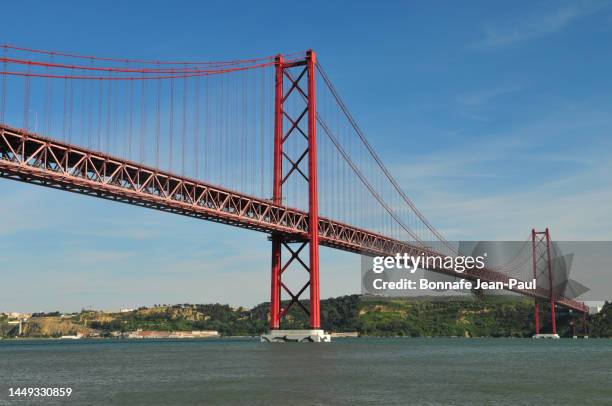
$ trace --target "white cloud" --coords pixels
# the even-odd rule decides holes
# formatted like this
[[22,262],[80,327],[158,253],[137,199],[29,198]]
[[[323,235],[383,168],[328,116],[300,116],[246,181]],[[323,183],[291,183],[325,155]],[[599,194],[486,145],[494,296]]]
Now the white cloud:
[[488,104],[494,99],[501,96],[517,92],[523,89],[523,86],[515,85],[508,85],[504,86],[499,86],[476,91],[462,94],[457,96],[456,100],[459,105],[470,107],[479,107]]
[[491,23],[487,23],[484,28],[484,37],[471,45],[475,48],[484,49],[495,49],[513,45],[522,42],[554,34],[561,31],[574,22],[579,19],[595,12],[603,6],[609,4],[606,2],[575,2],[556,9],[536,14],[525,16],[521,19],[514,19],[501,22]]

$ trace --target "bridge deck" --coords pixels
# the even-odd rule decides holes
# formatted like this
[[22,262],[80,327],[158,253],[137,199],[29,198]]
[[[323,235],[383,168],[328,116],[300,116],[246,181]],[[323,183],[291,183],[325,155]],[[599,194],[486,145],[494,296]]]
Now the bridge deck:
[[[308,213],[289,207],[276,205],[269,201],[163,171],[77,146],[54,140],[0,124],[0,177],[127,203],[268,233],[278,233],[291,240],[301,240],[307,238],[308,226]],[[318,223],[320,243],[325,246],[346,251],[371,255],[394,255],[399,252],[417,256],[424,252],[430,255],[435,253],[411,244],[325,218],[320,218]],[[486,269],[467,271],[459,276],[468,280],[482,280],[508,283],[508,275]],[[560,306],[581,312],[588,311],[583,303],[559,296],[556,300]],[[511,289],[517,293],[546,300],[550,297],[548,291],[539,288],[535,291]],[[455,272],[442,269],[429,270],[459,277]]]

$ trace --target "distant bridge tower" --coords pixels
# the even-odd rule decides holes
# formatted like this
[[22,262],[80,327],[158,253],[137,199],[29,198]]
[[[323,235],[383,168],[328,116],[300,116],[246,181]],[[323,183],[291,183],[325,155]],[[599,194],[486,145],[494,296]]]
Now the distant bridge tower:
[[535,322],[535,337],[552,338],[558,338],[556,326],[555,303],[554,282],[552,272],[552,260],[550,234],[548,227],[544,231],[537,231],[532,228],[532,244],[533,266],[533,277],[537,280],[539,275],[542,271],[546,272],[548,277],[549,293],[549,298],[551,313],[551,322],[552,330],[551,334],[540,334],[540,304],[537,298],[535,300],[535,312],[534,316]]

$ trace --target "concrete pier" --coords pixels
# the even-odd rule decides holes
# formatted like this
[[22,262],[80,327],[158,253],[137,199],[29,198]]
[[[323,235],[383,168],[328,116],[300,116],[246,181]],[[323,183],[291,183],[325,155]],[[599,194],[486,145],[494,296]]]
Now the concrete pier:
[[532,337],[535,339],[560,339],[560,336],[557,334],[536,334]]
[[314,329],[312,330],[272,330],[268,333],[261,336],[261,342],[331,342],[331,335],[326,333],[320,329]]

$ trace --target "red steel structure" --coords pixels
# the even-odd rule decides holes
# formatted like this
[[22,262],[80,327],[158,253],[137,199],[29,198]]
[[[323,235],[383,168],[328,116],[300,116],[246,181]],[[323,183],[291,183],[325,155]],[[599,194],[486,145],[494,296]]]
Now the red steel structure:
[[[271,309],[270,316],[270,326],[272,330],[280,328],[281,319],[293,304],[297,304],[309,315],[311,329],[320,329],[320,298],[319,277],[318,190],[317,175],[315,70],[316,56],[313,50],[308,50],[305,60],[286,63],[281,54],[276,58],[274,136],[274,157],[273,200],[275,204],[282,204],[283,186],[290,176],[302,176],[308,184],[308,224],[307,239],[300,241],[285,239],[278,232],[272,235]],[[282,281],[282,275],[294,261],[300,264],[309,274],[308,280],[296,294]],[[306,148],[295,161],[283,151],[283,146],[290,137],[299,137],[304,136],[307,141]],[[289,98],[298,93],[303,96],[304,106],[294,117],[283,107]],[[310,293],[310,307],[308,310],[300,301],[300,297],[307,289]],[[281,309],[281,288],[292,298],[287,306]],[[307,245],[309,250],[308,264],[300,258],[300,254]],[[290,254],[289,259],[282,265],[282,249],[283,245]],[[306,175],[300,168],[300,164],[307,156],[308,170]],[[283,177],[283,163],[285,160],[292,166]],[[307,131],[303,131],[299,124],[306,119]],[[284,82],[289,82],[289,88],[285,94]],[[298,70],[295,78],[289,71]],[[306,90],[302,89],[304,77],[306,81]]]
[[[20,130],[0,125],[0,177],[150,208],[282,236],[287,241],[306,241],[310,238],[308,212],[276,204],[268,200],[254,197],[122,159]],[[351,252],[381,256],[399,253],[436,255],[436,253],[419,246],[319,216],[318,223],[318,239],[320,245]],[[465,279],[508,283],[509,277],[505,274],[484,268],[467,270],[460,276]],[[581,312],[585,312],[589,309],[582,303],[565,297],[558,297],[554,300],[558,305]],[[534,291],[515,288],[511,291],[542,300],[550,300],[550,291],[539,287]],[[457,276],[453,270],[431,269],[431,271]]]
[[[536,246],[536,232],[533,228],[531,233],[532,245],[532,250],[533,272],[533,278],[537,280],[538,275],[537,274]],[[535,298],[534,303],[534,314],[535,334],[540,334],[540,322],[539,315],[540,317],[539,303],[537,298]]]
[[[543,231],[537,231],[533,228],[531,233],[532,245],[533,269],[533,275],[534,279],[538,279],[538,269],[546,272],[548,283],[548,300],[550,305],[551,317],[551,326],[552,334],[557,334],[555,306],[557,296],[554,291],[554,282],[552,266],[552,260],[550,232],[548,228]],[[536,334],[540,334],[540,306],[539,299],[535,297],[535,310],[534,317]]]
[[[411,255],[444,255],[429,247],[394,207],[403,203],[434,240],[447,243],[408,199],[367,142],[311,50],[304,54],[237,61],[187,63],[112,59],[27,49],[4,45],[4,55],[9,50],[17,56],[0,58],[4,68],[1,73],[0,123],[6,122],[7,76],[23,82],[23,129],[0,124],[0,177],[93,196],[249,229],[268,234],[272,242],[270,330],[280,329],[283,318],[294,304],[309,314],[311,329],[320,329],[319,246],[368,255],[383,256],[404,253]],[[200,106],[198,91],[189,92],[188,79],[274,68],[273,155],[271,199],[237,191],[235,187],[219,186],[210,178],[205,182],[185,175],[185,139],[188,127],[187,96],[194,97],[194,105]],[[392,227],[357,226],[350,220],[340,221],[336,214],[319,216],[318,148],[317,125],[321,128],[322,141],[329,139],[358,182],[383,210],[382,224],[393,223],[399,232],[394,235]],[[536,333],[540,330],[539,309],[541,301],[550,301],[553,317],[553,332],[556,332],[554,310],[556,304],[582,313],[587,311],[585,304],[553,293],[549,229],[544,232],[532,231],[533,267],[535,278],[537,266],[545,260],[551,289],[523,290],[515,287],[511,290],[536,299]],[[47,81],[41,111],[52,112],[54,95],[59,86],[49,81],[61,81],[64,87],[62,141],[37,134],[38,115],[34,116],[34,131],[29,130],[33,79]],[[328,89],[348,122],[347,126],[365,146],[364,154],[373,159],[381,177],[371,177],[372,170],[357,161],[358,154],[351,155],[351,144],[345,147],[336,123],[317,111],[317,71],[321,76],[322,90]],[[246,78],[231,87],[221,81],[219,107],[214,112],[220,119],[218,143],[212,145],[213,150],[227,144],[227,122],[236,122],[238,107],[227,103],[228,94],[236,94],[241,87],[246,101]],[[173,152],[173,116],[173,97],[178,83],[182,83],[182,149]],[[140,162],[129,158],[133,140],[135,83],[140,80]],[[468,269],[459,276],[465,279],[508,283],[510,277],[500,270],[486,269]],[[170,100],[166,121],[168,141],[160,140],[161,80],[169,84]],[[77,96],[81,107],[81,137],[90,137],[88,149],[72,141],[74,101]],[[308,272],[308,280],[296,289],[290,288],[284,277],[292,264]],[[307,196],[307,205],[301,208],[286,201],[297,193],[287,183],[299,181]],[[227,146],[206,157],[208,162],[238,166],[243,160],[230,160],[218,152],[231,150]],[[397,197],[395,203],[372,183],[387,179]],[[148,90],[156,107],[152,130],[146,127]],[[209,124],[210,116],[195,108],[193,128],[197,135],[201,115]],[[146,165],[142,159],[146,146],[156,153],[155,164]],[[347,189],[348,200],[341,203],[348,212],[358,199]],[[169,148],[167,171],[160,167],[160,151]],[[181,154],[182,175],[174,174],[172,164]],[[21,53],[47,56],[45,61],[22,59]],[[117,110],[123,111],[124,131],[117,131]],[[42,121],[44,132],[52,133],[51,114]],[[119,141],[127,150],[126,156],[111,152]],[[246,157],[246,135],[239,149],[231,152]],[[430,268],[435,272],[458,276],[453,270]],[[289,296],[288,304],[282,308],[282,291]],[[78,90],[72,88],[74,82],[87,83]],[[145,136],[148,132],[155,135],[148,146]],[[244,109],[245,117],[253,118],[255,114]],[[287,143],[299,147],[296,154]],[[319,179],[324,182],[330,178],[329,173]],[[308,290],[309,306],[303,302]],[[146,82],[157,83],[147,89]],[[243,131],[248,125],[243,117]],[[196,165],[199,150],[195,147]]]

